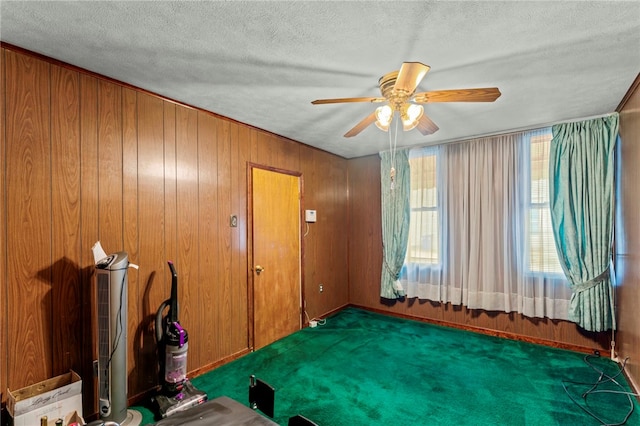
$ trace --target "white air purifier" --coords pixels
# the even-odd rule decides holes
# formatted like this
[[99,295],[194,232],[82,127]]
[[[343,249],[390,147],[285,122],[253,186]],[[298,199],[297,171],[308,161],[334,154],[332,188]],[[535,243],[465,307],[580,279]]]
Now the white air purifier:
[[[128,425],[139,424],[142,418],[140,413],[127,409],[127,351],[128,273],[129,264],[127,252],[119,252],[108,256],[105,256],[96,261],[97,305],[97,318],[98,356],[97,364],[98,380],[98,412],[101,420],[113,422],[122,425]],[[96,250],[94,246],[94,255],[97,260],[100,255],[95,254]]]
[[103,259],[96,264],[97,289],[98,339],[98,392],[99,404],[98,408],[101,419],[122,423],[126,418],[127,410],[127,284],[128,254],[119,252]]

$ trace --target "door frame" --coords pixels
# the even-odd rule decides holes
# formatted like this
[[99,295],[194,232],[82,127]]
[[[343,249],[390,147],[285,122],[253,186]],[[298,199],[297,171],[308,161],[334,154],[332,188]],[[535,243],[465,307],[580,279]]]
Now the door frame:
[[247,162],[247,279],[247,301],[248,305],[247,309],[248,319],[247,347],[252,353],[254,350],[255,334],[254,297],[254,286],[255,282],[254,265],[253,240],[253,169],[259,169],[298,177],[300,194],[299,199],[299,245],[300,249],[299,253],[300,271],[299,283],[300,289],[300,330],[306,324],[304,316],[306,300],[305,295],[304,274],[304,181],[302,172],[273,167],[251,162]]

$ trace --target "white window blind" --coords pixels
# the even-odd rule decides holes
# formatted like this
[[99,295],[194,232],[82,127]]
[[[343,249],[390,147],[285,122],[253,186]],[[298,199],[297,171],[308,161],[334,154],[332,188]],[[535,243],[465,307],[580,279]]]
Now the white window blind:
[[532,135],[530,141],[530,172],[529,211],[527,228],[528,248],[528,264],[530,272],[539,273],[562,273],[562,269],[556,252],[549,209],[549,161],[550,143],[552,136],[550,131],[545,133]]
[[411,171],[411,190],[410,194],[411,218],[406,262],[423,264],[436,265],[440,263],[440,238],[439,225],[437,179],[437,156],[435,152],[420,150],[419,154],[411,155],[409,159]]

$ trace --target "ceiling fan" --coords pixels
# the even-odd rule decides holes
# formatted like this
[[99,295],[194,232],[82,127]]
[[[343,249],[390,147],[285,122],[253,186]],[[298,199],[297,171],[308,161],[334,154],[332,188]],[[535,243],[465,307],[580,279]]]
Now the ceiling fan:
[[399,114],[404,130],[407,131],[417,127],[424,136],[435,133],[439,128],[425,113],[421,104],[441,102],[494,102],[501,94],[498,88],[485,88],[445,90],[415,93],[417,87],[429,70],[430,66],[417,62],[404,62],[399,70],[385,74],[379,80],[379,85],[382,97],[369,97],[326,99],[313,100],[314,105],[321,104],[363,102],[380,103],[386,101],[386,105],[379,107],[356,125],[343,136],[352,137],[358,134],[374,122],[382,131],[388,131],[391,122],[395,114]]

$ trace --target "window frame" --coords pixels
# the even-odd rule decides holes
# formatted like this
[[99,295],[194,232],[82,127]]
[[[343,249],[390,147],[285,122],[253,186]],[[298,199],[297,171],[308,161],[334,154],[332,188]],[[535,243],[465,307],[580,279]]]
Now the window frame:
[[406,251],[404,265],[418,265],[422,267],[434,269],[441,269],[443,264],[442,251],[443,246],[442,241],[443,230],[442,227],[442,217],[443,213],[441,207],[441,176],[439,162],[439,152],[437,148],[433,147],[424,147],[411,150],[409,156],[409,163],[413,158],[430,157],[434,157],[434,163],[436,168],[435,173],[435,185],[436,195],[435,200],[436,202],[434,206],[426,207],[427,206],[414,207],[410,205],[410,214],[428,212],[435,212],[437,221],[436,227],[438,232],[437,251],[437,261],[434,262],[423,257],[410,256],[411,247],[408,243]]
[[[533,140],[541,135],[530,134],[528,137],[528,142],[524,144],[526,148],[523,164],[527,171],[526,176],[525,214],[523,215],[526,245],[525,246],[526,269],[525,274],[532,277],[543,277],[555,278],[564,277],[564,273],[558,257],[558,264],[559,270],[553,271],[546,271],[543,269],[533,269],[531,249],[532,249],[531,216],[531,211],[541,211],[546,208],[550,212],[550,199],[543,202],[534,202],[532,193],[533,185],[533,166],[532,168],[533,159],[532,148],[535,141]],[[553,136],[550,127],[542,134],[549,137],[546,141],[550,142]],[[548,186],[550,178],[548,175],[546,181]],[[548,151],[546,156],[549,157]],[[547,164],[549,160],[547,157]]]

